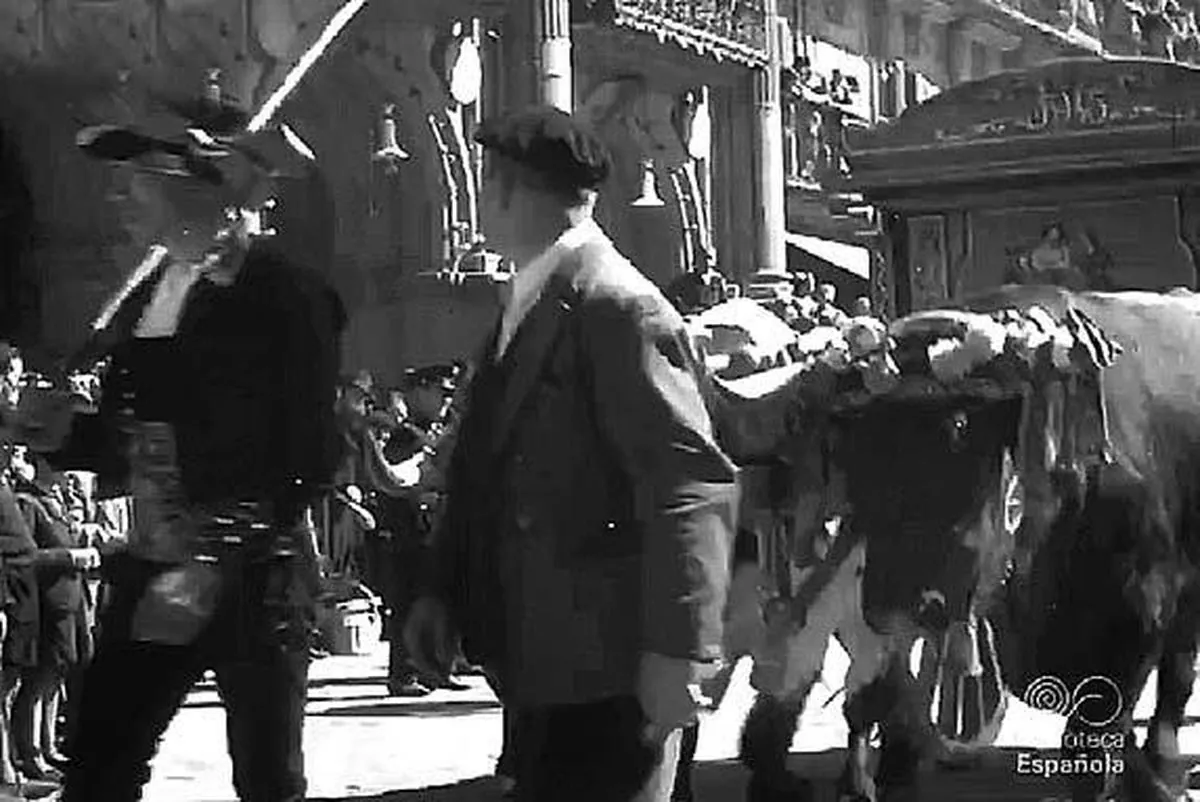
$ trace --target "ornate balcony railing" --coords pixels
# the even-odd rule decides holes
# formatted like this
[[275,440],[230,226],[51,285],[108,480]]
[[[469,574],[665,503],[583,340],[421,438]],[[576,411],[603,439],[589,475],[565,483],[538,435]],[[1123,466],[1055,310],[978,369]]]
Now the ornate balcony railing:
[[767,34],[765,22],[765,0],[575,0],[575,21],[609,24],[653,34],[663,41],[670,39],[682,47],[695,50],[720,60],[726,59],[753,66],[761,66],[767,63]]
[[786,71],[783,77],[783,127],[785,174],[788,185],[815,192],[830,190],[841,184],[850,175],[846,155],[845,131],[848,124],[846,107],[851,99],[839,73],[831,82],[804,71],[801,75]]

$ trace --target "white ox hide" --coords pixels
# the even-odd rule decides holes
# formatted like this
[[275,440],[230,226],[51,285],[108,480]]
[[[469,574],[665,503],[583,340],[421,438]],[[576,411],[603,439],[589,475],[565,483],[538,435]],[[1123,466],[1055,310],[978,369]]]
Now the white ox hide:
[[[733,659],[749,653],[754,661],[751,683],[760,696],[747,720],[742,742],[742,759],[771,790],[756,793],[753,780],[750,799],[774,799],[800,713],[823,668],[831,637],[835,637],[851,659],[845,682],[845,712],[850,733],[848,758],[840,789],[851,799],[874,799],[874,785],[867,765],[870,725],[856,710],[857,693],[882,678],[893,654],[911,652],[914,640],[891,641],[867,627],[862,611],[861,580],[865,564],[865,543],[827,523],[840,512],[838,483],[822,476],[819,459],[813,459],[820,442],[800,437],[793,446],[798,451],[773,466],[786,476],[784,498],[771,498],[771,468],[753,464],[743,467],[741,527],[754,533],[760,545],[758,562],[734,565],[726,617],[725,653]],[[801,365],[791,365],[733,380],[716,380],[715,417],[735,458],[753,459],[762,444],[779,442],[789,406],[800,402],[787,391],[801,380],[806,369]],[[790,576],[772,577],[771,568],[781,563],[788,565]],[[791,528],[783,537],[776,531],[782,519]],[[764,592],[777,597],[764,605]]]
[[[751,685],[760,696],[747,720],[742,745],[742,758],[754,771],[764,755],[749,755],[748,751],[769,749],[784,752],[770,761],[782,760],[791,742],[804,707],[823,672],[831,639],[835,637],[850,659],[843,683],[843,711],[849,732],[846,763],[839,781],[840,799],[875,800],[875,784],[868,767],[872,721],[860,711],[859,694],[874,683],[882,681],[894,655],[913,652],[914,637],[883,637],[868,627],[863,615],[861,581],[866,559],[865,541],[857,540],[834,549],[824,563],[798,572],[796,588],[790,599],[779,598],[768,603],[761,639],[753,650]],[[774,717],[778,730],[773,737],[754,739],[755,715]],[[755,795],[752,789],[752,798],[771,799],[773,794]],[[922,657],[932,656],[931,650],[922,650]]]
[[844,684],[844,712],[850,733],[848,760],[839,786],[844,798],[859,802],[878,798],[867,760],[870,734],[880,708],[878,698],[898,679],[893,673],[900,665],[914,678],[924,717],[930,713],[947,643],[929,649],[914,631],[885,637],[868,627],[863,613],[862,582],[866,559],[865,542],[836,522],[846,519],[845,493],[838,473],[822,457],[824,424],[806,413],[807,400],[822,381],[822,367],[800,362],[733,380],[712,377],[708,391],[716,425],[724,446],[743,467],[741,529],[753,532],[760,546],[758,562],[734,565],[726,621],[726,654],[733,659],[749,653],[754,661],[751,683],[759,695],[744,727],[740,757],[753,772],[749,800],[804,799],[786,775],[785,760],[802,710],[823,669],[831,637],[836,638],[851,660]]
[[707,368],[718,378],[751,378],[756,372],[791,364],[797,351],[798,333],[777,316],[755,301],[747,298],[734,298],[688,318],[689,331],[704,357]]

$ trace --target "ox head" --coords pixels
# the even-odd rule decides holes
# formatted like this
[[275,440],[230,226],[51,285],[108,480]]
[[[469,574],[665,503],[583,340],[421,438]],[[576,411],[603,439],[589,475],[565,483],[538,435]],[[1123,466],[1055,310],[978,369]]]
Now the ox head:
[[868,540],[868,557],[863,579],[863,604],[867,621],[874,629],[885,632],[912,625],[938,632],[953,620],[964,620],[981,594],[988,594],[1000,586],[1013,553],[1015,532],[1020,523],[1022,492],[1013,467],[1022,416],[1022,399],[939,398],[935,401],[880,402],[839,418],[835,429],[837,461],[844,476],[853,529]]

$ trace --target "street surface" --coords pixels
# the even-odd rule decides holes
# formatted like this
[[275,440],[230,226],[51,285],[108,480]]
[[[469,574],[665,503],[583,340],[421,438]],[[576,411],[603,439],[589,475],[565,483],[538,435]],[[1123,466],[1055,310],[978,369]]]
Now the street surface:
[[[386,644],[376,654],[360,657],[331,657],[314,663],[305,738],[311,802],[368,798],[388,802],[490,802],[499,798],[494,780],[489,777],[500,748],[500,710],[481,679],[470,678],[471,691],[440,691],[421,699],[390,699],[385,692]],[[212,687],[201,687],[193,693],[165,736],[146,795],[147,802],[229,802],[235,799],[224,744],[224,716]],[[1054,781],[1032,782],[1015,774],[1017,748],[1057,747],[1063,719],[1027,707],[1013,699],[996,750],[990,750],[980,768],[938,774],[927,794],[928,802],[1027,802],[1043,802],[1063,793]],[[741,800],[744,772],[734,761],[740,726],[752,696],[748,684],[749,662],[743,661],[721,709],[705,717],[698,750],[697,795],[699,802]],[[822,683],[815,689],[793,745],[793,761],[806,775],[826,779],[829,786],[840,768],[846,730],[840,714],[841,696],[824,705],[841,685],[847,659],[835,644],[830,650]],[[1198,693],[1187,708],[1190,725],[1182,734],[1182,747],[1188,754],[1200,754],[1200,697]],[[1144,723],[1154,707],[1151,691],[1138,704],[1137,717]]]

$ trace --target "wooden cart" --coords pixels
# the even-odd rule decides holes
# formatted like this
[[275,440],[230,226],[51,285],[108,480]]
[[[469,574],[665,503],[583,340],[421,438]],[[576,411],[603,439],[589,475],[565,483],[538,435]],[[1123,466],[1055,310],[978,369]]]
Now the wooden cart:
[[1009,281],[1056,283],[1078,288],[1167,290],[1178,287],[1195,288],[1200,237],[1200,69],[1157,59],[1067,59],[959,85],[907,111],[895,123],[849,136],[852,187],[879,211],[881,235],[871,278],[875,307],[895,317]]

